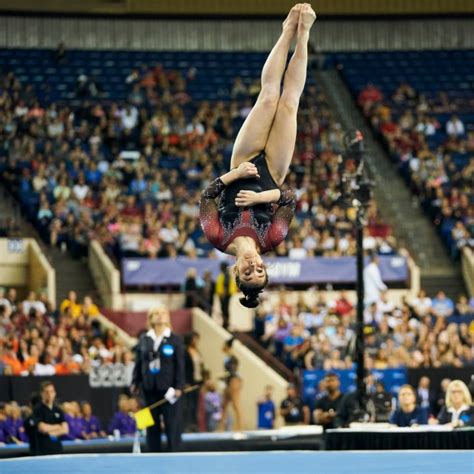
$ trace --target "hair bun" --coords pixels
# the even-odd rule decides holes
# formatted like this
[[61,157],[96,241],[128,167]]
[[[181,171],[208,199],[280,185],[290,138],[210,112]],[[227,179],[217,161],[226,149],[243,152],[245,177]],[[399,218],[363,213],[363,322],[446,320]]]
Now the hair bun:
[[259,304],[259,299],[258,294],[255,294],[251,295],[247,294],[239,299],[240,303],[245,307],[250,308],[256,308]]

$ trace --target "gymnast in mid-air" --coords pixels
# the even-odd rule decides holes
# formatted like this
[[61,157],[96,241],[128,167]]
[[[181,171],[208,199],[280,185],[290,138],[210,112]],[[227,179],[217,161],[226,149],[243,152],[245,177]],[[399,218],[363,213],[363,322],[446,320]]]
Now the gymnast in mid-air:
[[[280,189],[290,166],[296,141],[298,104],[306,81],[309,32],[317,16],[309,4],[295,4],[283,24],[282,33],[265,62],[261,76],[261,90],[256,102],[236,137],[231,158],[230,171],[213,181],[202,193],[200,207],[200,218],[204,233],[214,247],[225,253],[236,256],[234,269],[237,285],[244,295],[239,301],[248,308],[258,307],[259,295],[268,282],[268,276],[261,254],[271,251],[286,237],[294,212],[296,200],[293,191]],[[288,53],[294,36],[296,39],[296,46],[285,73]],[[282,77],[284,86],[281,92]]]

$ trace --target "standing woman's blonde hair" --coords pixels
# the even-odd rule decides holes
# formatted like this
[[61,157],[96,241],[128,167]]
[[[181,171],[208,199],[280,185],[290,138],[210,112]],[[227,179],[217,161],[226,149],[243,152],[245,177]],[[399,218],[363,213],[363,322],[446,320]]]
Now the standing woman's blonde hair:
[[453,407],[452,396],[452,391],[456,389],[463,391],[463,403],[469,406],[473,406],[471,394],[466,384],[461,380],[457,379],[450,382],[447,388],[445,401],[447,409]]
[[170,328],[171,330],[171,325],[170,314],[169,309],[163,305],[159,305],[151,308],[148,312],[147,318],[148,322],[148,326],[149,328],[153,328],[153,319],[157,316],[161,319],[165,320],[165,326]]

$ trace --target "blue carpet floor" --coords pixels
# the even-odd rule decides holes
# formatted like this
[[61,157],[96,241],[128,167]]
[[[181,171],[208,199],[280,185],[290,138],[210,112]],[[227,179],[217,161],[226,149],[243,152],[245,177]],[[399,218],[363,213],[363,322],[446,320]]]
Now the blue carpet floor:
[[276,451],[268,452],[217,453],[187,454],[145,454],[141,455],[121,454],[96,454],[66,455],[37,458],[22,458],[0,461],[0,474],[30,473],[35,474],[113,474],[123,473],[132,474],[152,473],[167,474],[193,474],[197,473],[214,474],[252,473],[265,474],[276,473],[289,474],[302,473],[333,474],[393,474],[474,474],[474,451],[402,451],[320,452]]

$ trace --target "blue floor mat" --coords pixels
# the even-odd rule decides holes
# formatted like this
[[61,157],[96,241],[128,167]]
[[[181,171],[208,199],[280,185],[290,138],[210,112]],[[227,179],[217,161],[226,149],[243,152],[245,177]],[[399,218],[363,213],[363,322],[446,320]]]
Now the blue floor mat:
[[309,452],[292,451],[288,452],[265,452],[154,454],[133,455],[129,454],[95,454],[67,455],[5,460],[0,462],[0,474],[32,473],[37,474],[96,474],[118,473],[137,474],[148,473],[171,474],[228,474],[239,473],[278,474],[312,473],[323,474],[354,474],[358,473],[371,474],[472,474],[474,470],[474,451],[375,451],[345,452],[341,451]]

